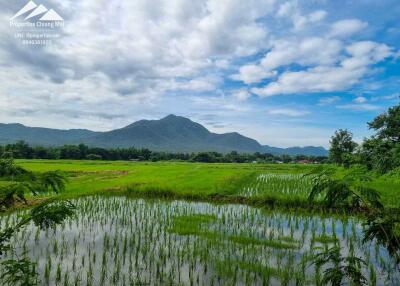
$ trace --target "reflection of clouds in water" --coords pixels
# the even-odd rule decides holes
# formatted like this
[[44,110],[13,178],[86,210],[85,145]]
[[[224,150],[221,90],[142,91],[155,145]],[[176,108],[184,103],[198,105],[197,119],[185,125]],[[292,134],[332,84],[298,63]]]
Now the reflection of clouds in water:
[[[351,242],[354,246],[355,254],[367,258],[377,273],[379,282],[385,279],[383,267],[393,265],[385,250],[374,245],[361,245],[362,232],[360,222],[353,218],[341,219],[337,217],[297,215],[292,212],[269,211],[241,205],[215,205],[204,203],[150,201],[121,198],[90,197],[76,200],[78,208],[77,216],[55,230],[41,231],[32,226],[18,234],[15,240],[19,254],[23,251],[23,244],[34,261],[38,261],[38,270],[43,281],[46,266],[49,262],[51,256],[50,284],[55,283],[57,266],[61,267],[62,279],[66,272],[72,282],[79,273],[82,279],[80,286],[87,283],[89,268],[93,273],[93,285],[99,285],[103,275],[105,285],[125,285],[130,281],[140,281],[156,285],[170,281],[175,283],[209,285],[242,284],[249,278],[252,285],[263,285],[267,272],[271,275],[269,283],[279,285],[285,278],[291,281],[304,275],[313,282],[314,270],[303,257],[311,255],[317,246],[323,246],[325,242],[339,241],[345,255],[349,252]],[[16,219],[16,213],[1,219],[1,228]],[[190,221],[189,227],[193,235],[182,235],[185,231],[185,219]],[[390,282],[398,282],[399,274],[394,274]],[[264,272],[259,269],[271,270]]]

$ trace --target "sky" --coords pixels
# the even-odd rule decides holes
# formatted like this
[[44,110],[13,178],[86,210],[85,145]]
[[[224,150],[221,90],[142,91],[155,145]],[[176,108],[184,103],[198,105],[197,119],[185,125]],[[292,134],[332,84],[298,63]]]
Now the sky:
[[158,119],[170,114],[184,116],[202,124],[213,132],[222,133],[235,131],[272,146],[328,146],[330,137],[336,129],[346,128],[352,131],[356,140],[372,135],[366,123],[400,101],[400,1],[396,0],[319,0],[290,1],[274,0],[85,0],[76,1],[34,0],[35,4],[54,9],[65,21],[60,36],[49,45],[25,45],[15,37],[15,30],[10,25],[10,18],[29,1],[0,0],[0,122],[64,129],[83,128],[102,131],[120,128],[140,119]]

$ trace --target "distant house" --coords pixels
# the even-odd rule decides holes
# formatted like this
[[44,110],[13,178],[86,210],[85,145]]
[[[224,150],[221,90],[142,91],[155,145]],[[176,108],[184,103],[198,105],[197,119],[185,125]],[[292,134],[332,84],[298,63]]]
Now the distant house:
[[297,162],[300,164],[308,164],[313,163],[311,161],[307,160],[301,160]]

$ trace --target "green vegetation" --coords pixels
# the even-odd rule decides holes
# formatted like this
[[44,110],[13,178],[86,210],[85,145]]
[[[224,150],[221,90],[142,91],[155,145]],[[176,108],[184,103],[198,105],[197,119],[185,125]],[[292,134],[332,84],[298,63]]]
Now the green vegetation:
[[[122,197],[90,196],[72,201],[76,207],[76,216],[53,229],[40,229],[30,226],[13,237],[14,250],[6,253],[7,258],[21,255],[25,251],[27,257],[35,263],[40,283],[51,285],[267,285],[322,285],[325,266],[318,267],[312,264],[313,258],[326,246],[326,237],[334,237],[342,249],[341,256],[348,253],[359,256],[366,264],[362,271],[372,285],[397,285],[400,280],[399,272],[392,271],[396,264],[385,249],[380,247],[374,241],[369,244],[362,244],[362,219],[338,216],[301,214],[294,211],[267,210],[236,204],[215,205],[210,203],[196,202],[131,199]],[[19,216],[15,212],[0,220],[0,227],[14,223]],[[369,280],[375,276],[377,281]]]
[[[287,174],[275,173],[261,173],[254,178],[251,183],[247,184],[242,190],[241,194],[247,197],[255,197],[261,199],[275,197],[281,200],[284,200],[288,198],[292,198],[294,200],[302,200],[306,199],[312,187],[311,179],[306,177],[302,174],[291,173]],[[304,172],[308,169],[304,168]]]
[[[364,212],[369,217],[363,224],[363,243],[369,243],[373,241],[379,245],[385,247],[389,254],[395,261],[398,267],[400,263],[400,214],[399,209],[386,209],[380,201],[380,195],[375,189],[368,187],[362,186],[361,182],[371,179],[363,173],[354,171],[343,178],[338,179],[331,176],[334,174],[333,168],[318,168],[307,175],[312,175],[313,187],[309,195],[309,200],[312,204],[317,195],[322,195],[322,201],[325,206],[329,208],[335,207],[356,209]],[[368,285],[367,280],[363,273],[363,268],[367,266],[367,262],[351,253],[342,256],[340,244],[336,244],[335,246],[329,249],[323,249],[323,251],[315,255],[313,263],[318,267],[328,264],[328,267],[323,273],[322,283],[340,286],[343,280],[348,279],[353,285]]]
[[[293,208],[324,208],[324,191],[313,197],[316,201],[309,203],[308,196],[315,185],[314,176],[304,176],[316,168],[312,165],[286,164],[217,164],[174,162],[132,162],[41,160],[17,160],[17,164],[25,175],[13,176],[15,182],[32,176],[45,182],[46,175],[55,171],[67,175],[68,183],[56,197],[72,199],[83,195],[104,194],[117,195],[128,194],[136,199],[91,197],[75,200],[77,216],[68,220],[54,231],[36,230],[33,219],[20,231],[13,234],[10,242],[15,250],[7,250],[4,262],[10,259],[28,259],[37,272],[39,283],[65,285],[119,285],[147,283],[154,284],[167,283],[189,285],[211,285],[258,284],[273,283],[306,285],[321,284],[326,266],[319,267],[312,264],[314,257],[323,252],[329,247],[340,245],[342,249],[340,258],[347,262],[345,253],[364,253],[360,258],[367,263],[363,270],[363,275],[378,285],[383,278],[398,282],[398,276],[388,273],[396,264],[395,258],[391,258],[384,241],[374,241],[371,245],[363,243],[363,221],[345,216],[309,216]],[[396,176],[375,176],[369,181],[357,180],[357,184],[368,186],[376,184],[385,206],[399,206],[393,195],[397,193],[389,187],[400,185]],[[244,203],[261,206],[289,206],[290,211],[282,213],[277,208],[272,212],[261,209],[246,207],[239,204],[216,206],[205,203],[142,201],[139,198],[176,198],[206,201]],[[333,181],[349,176],[360,169],[323,166]],[[18,223],[18,216],[13,213],[0,220],[0,229]],[[11,185],[11,176],[4,176],[3,186]],[[37,199],[28,193],[25,197],[31,203]],[[18,275],[18,264],[8,272]],[[54,196],[47,190],[38,197]],[[81,255],[73,249],[86,249]],[[188,277],[181,274],[189,269]],[[100,234],[103,239],[93,240]],[[160,254],[157,249],[164,249]]]
[[290,156],[285,154],[279,155],[275,154],[258,152],[250,153],[240,153],[233,151],[227,153],[211,152],[185,153],[177,153],[157,151],[152,151],[146,148],[124,148],[108,149],[96,147],[90,147],[84,144],[74,145],[65,145],[58,147],[53,147],[31,146],[22,140],[15,143],[0,146],[0,152],[11,154],[14,158],[23,159],[36,159],[91,160],[95,161],[100,160],[115,161],[119,160],[130,161],[149,161],[153,162],[164,161],[183,161],[209,163],[246,163],[253,162],[264,163],[281,162],[286,163],[305,162],[311,162],[322,163],[327,162],[327,156],[299,155],[294,155]]
[[331,161],[341,165],[349,166],[351,162],[351,156],[358,144],[353,141],[353,134],[347,130],[340,129],[334,132],[336,133],[331,137],[330,145],[331,144],[329,152],[329,157]]
[[[39,174],[34,174],[15,164],[12,158],[2,158],[0,161],[0,171],[1,177],[11,180],[9,184],[3,185],[0,190],[0,211],[6,211],[13,207],[17,199],[27,204],[25,193],[29,192],[33,195],[37,195],[41,193],[50,192],[57,193],[65,189],[66,178],[60,171],[51,171]],[[5,225],[0,230],[0,258],[8,252],[13,250],[14,244],[12,241],[15,235],[31,223],[43,229],[55,226],[62,223],[67,217],[71,217],[74,212],[75,206],[67,201],[57,201],[53,199],[49,199],[32,208],[29,212],[17,219],[14,223]],[[11,258],[1,262],[2,267],[4,267],[0,277],[1,281],[7,285],[18,285],[31,286],[38,285],[37,273],[35,269],[36,263],[31,262],[24,252],[23,257]]]
[[337,130],[331,140],[330,157],[331,161],[337,164],[347,166],[358,164],[365,166],[368,170],[372,170],[382,174],[395,170],[400,168],[400,104],[399,104],[388,109],[388,111],[378,116],[368,123],[368,127],[376,132],[372,137],[364,139],[363,143],[359,146],[353,141],[351,133],[347,130]]
[[[146,197],[157,197],[251,203],[257,205],[270,205],[296,207],[310,207],[306,197],[311,189],[311,180],[302,176],[314,169],[315,165],[301,164],[216,164],[173,162],[126,162],[59,160],[17,160],[18,165],[35,173],[40,173],[55,170],[59,170],[67,174],[69,181],[64,192],[58,195],[62,198],[72,198],[77,196],[101,193],[108,193],[112,194],[125,193],[128,188],[130,195]],[[400,207],[400,181],[397,176],[379,176],[372,174],[372,180],[363,182],[364,186],[374,188],[378,191],[385,206]],[[353,169],[335,168],[335,176],[343,177]],[[6,181],[0,181],[0,185]]]

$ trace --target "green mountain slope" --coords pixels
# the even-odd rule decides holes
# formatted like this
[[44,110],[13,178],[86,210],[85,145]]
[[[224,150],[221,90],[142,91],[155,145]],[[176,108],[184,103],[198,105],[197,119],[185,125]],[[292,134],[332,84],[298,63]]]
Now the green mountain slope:
[[19,124],[0,124],[0,144],[12,143],[22,139],[32,145],[56,146],[66,144],[76,144],[83,143],[93,146],[108,148],[125,147],[141,147],[159,151],[182,152],[216,151],[225,153],[230,151],[247,152],[251,153],[254,152],[296,155],[296,154],[315,155],[326,155],[327,151],[321,147],[295,147],[287,149],[267,146],[263,146],[253,139],[244,136],[236,132],[232,133],[218,134],[211,132],[201,125],[181,116],[170,115],[159,120],[141,120],[133,123],[123,128],[113,130],[106,132],[97,132],[81,129],[63,130],[33,127],[29,127]]

